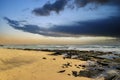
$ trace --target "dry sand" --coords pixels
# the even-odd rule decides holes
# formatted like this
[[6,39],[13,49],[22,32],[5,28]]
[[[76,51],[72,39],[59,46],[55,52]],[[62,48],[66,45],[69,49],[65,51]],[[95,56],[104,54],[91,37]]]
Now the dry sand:
[[[71,71],[74,70],[79,71],[84,69],[82,68],[79,69],[74,66],[76,64],[84,64],[87,62],[78,60],[70,59],[65,59],[65,60],[61,57],[63,56],[53,56],[48,54],[52,54],[53,52],[34,51],[17,50],[13,49],[0,49],[0,80],[91,80],[90,78],[82,77],[75,77],[71,75],[72,76],[70,76],[66,74],[71,74]],[[64,64],[68,62],[71,62],[73,66],[69,68],[65,68],[65,69],[61,67],[63,63]],[[63,73],[59,73],[57,72],[61,70],[67,70]],[[43,59],[43,57],[46,57],[46,59]],[[53,60],[54,57],[57,60]]]

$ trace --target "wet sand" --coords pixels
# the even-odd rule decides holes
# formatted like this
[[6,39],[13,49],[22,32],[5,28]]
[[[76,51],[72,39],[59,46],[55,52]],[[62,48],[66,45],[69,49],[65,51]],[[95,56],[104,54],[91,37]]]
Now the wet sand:
[[[78,71],[86,69],[81,67],[79,68],[75,68],[77,67],[73,65],[75,65],[77,64],[81,65],[86,64],[86,61],[84,61],[73,59],[63,59],[63,58],[60,54],[59,56],[49,55],[54,53],[53,52],[37,51],[29,51],[23,50],[7,49],[0,49],[0,80],[92,80],[91,78],[83,77],[76,77],[72,76],[71,72],[74,70]],[[68,68],[63,68],[62,64],[67,64],[65,63],[69,63],[73,66],[71,66]]]

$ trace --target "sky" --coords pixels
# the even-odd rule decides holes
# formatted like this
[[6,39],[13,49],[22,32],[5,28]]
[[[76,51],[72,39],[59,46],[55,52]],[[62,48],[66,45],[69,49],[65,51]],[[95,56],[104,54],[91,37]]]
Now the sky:
[[118,0],[0,0],[0,44],[98,44],[96,43],[103,44],[108,43],[108,44],[112,43],[116,43],[116,44],[120,42],[120,1]]

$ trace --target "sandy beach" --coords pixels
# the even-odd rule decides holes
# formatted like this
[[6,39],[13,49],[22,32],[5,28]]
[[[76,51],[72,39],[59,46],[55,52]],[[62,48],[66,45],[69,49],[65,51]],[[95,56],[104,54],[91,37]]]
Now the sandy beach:
[[[76,70],[82,70],[85,68],[79,68],[79,69],[74,66],[72,66],[68,68],[61,68],[62,64],[69,63],[73,64],[71,65],[80,64],[86,64],[86,61],[77,60],[73,59],[63,59],[62,56],[58,56],[50,55],[50,54],[54,53],[52,52],[36,51],[17,50],[13,49],[0,49],[0,80],[92,80],[91,78],[83,77],[76,77],[72,76],[71,71]],[[61,72],[62,71],[64,72]]]

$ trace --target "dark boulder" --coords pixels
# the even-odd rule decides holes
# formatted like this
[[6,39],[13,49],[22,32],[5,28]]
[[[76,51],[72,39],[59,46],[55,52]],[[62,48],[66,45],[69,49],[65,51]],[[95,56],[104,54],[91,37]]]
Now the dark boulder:
[[78,76],[77,71],[72,71],[72,75],[75,77],[77,77]]
[[83,70],[79,72],[79,76],[82,76],[92,78],[97,76],[102,73],[102,71],[97,69],[93,70]]
[[106,77],[105,75],[105,80],[120,80],[120,76],[118,72],[114,70],[110,70],[112,71],[108,71]]

